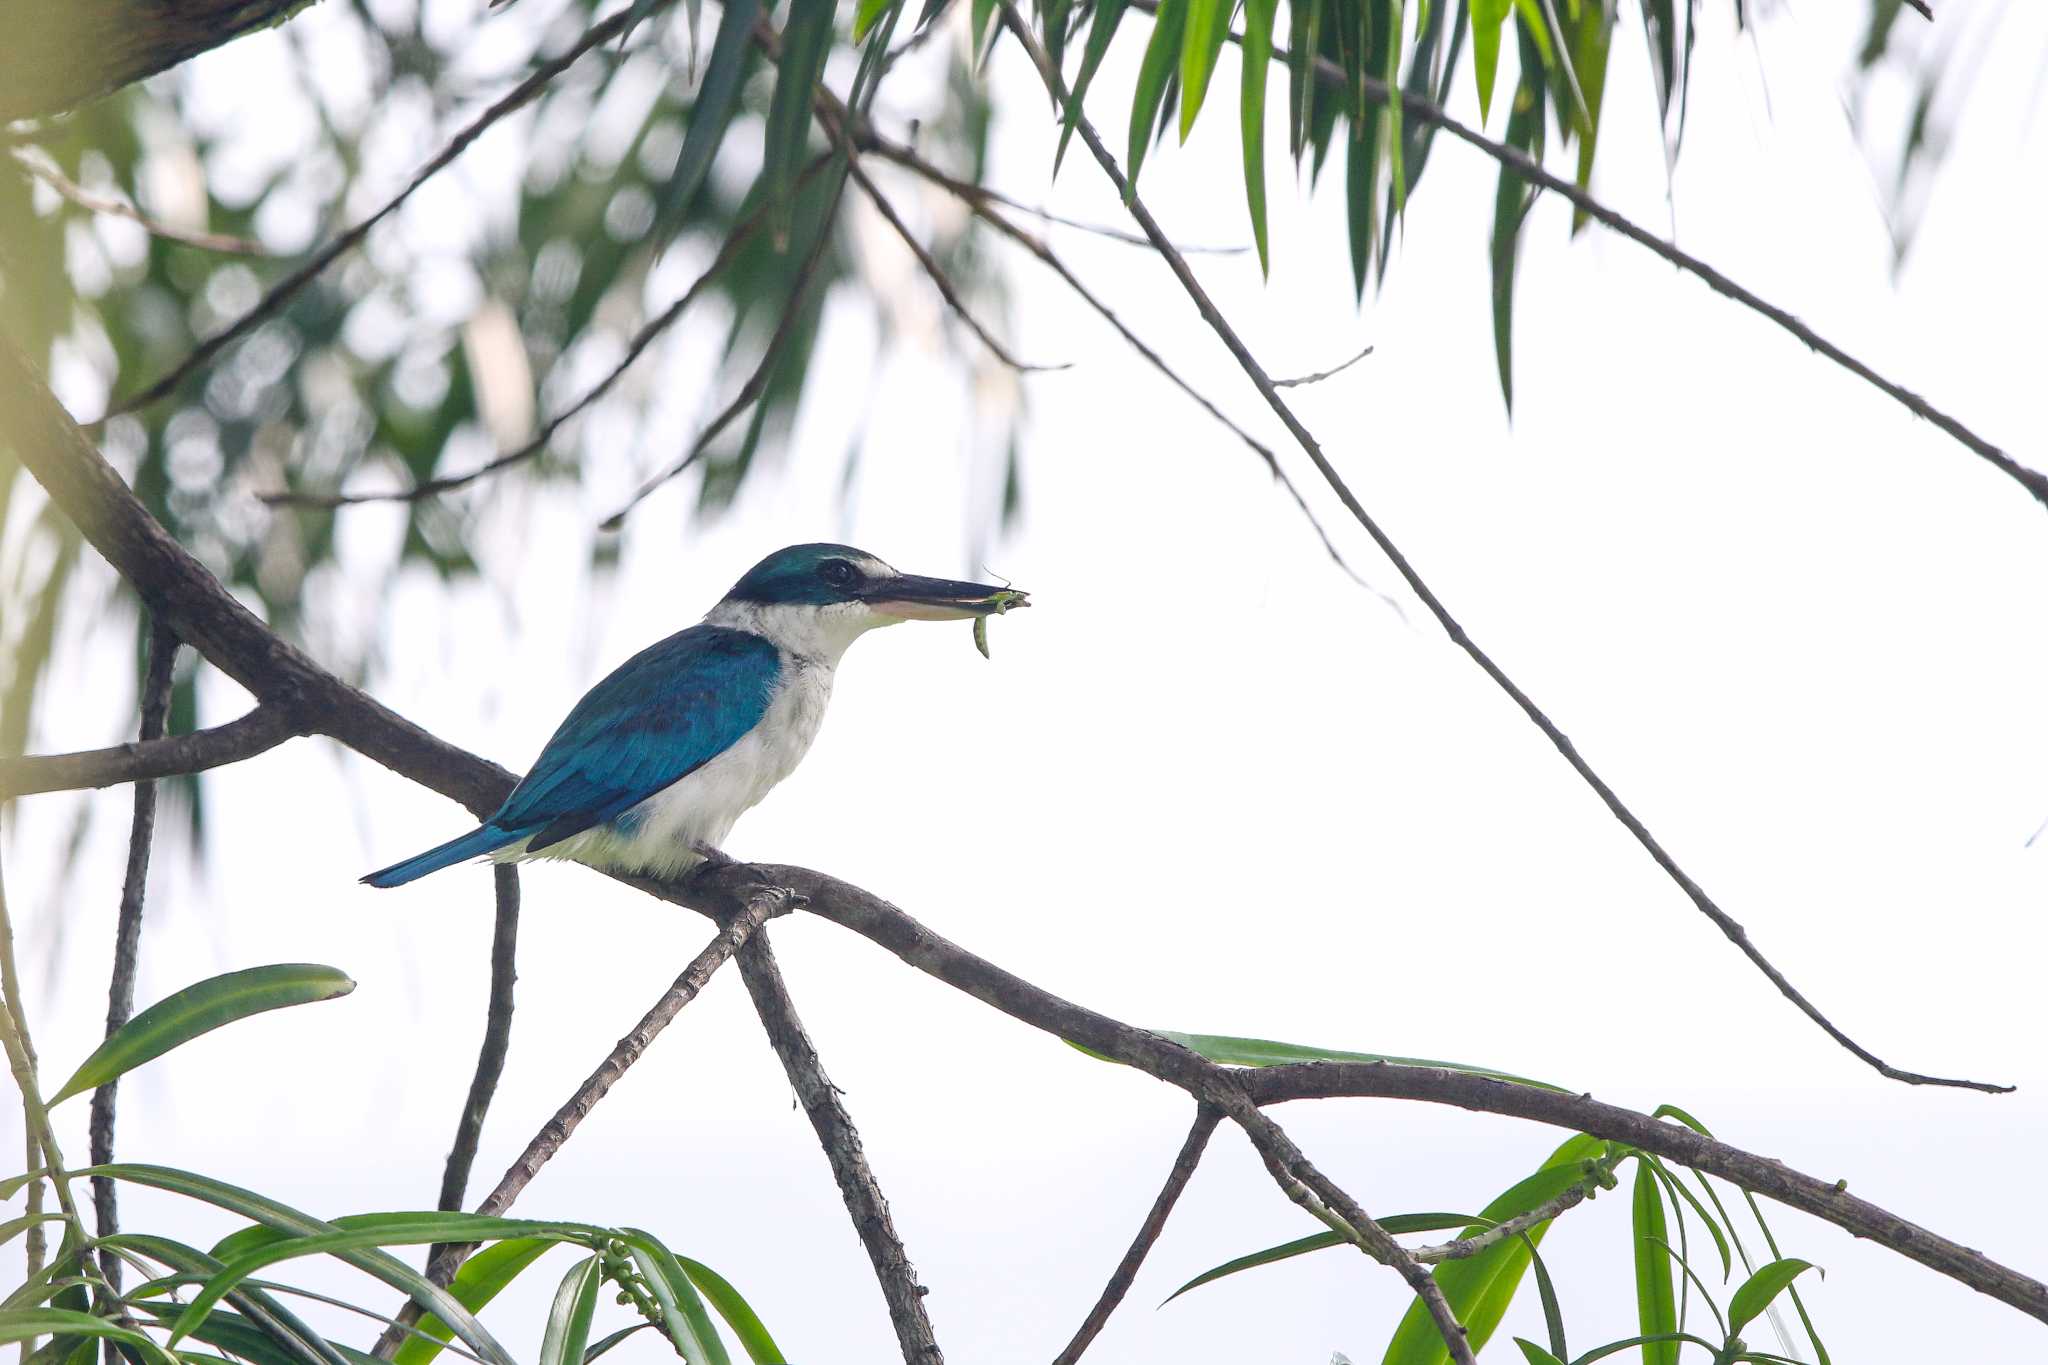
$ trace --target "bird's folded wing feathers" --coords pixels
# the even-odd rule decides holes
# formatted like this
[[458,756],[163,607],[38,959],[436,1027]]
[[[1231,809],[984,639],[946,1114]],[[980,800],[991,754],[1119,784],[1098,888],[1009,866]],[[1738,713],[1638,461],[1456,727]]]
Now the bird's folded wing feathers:
[[528,848],[533,851],[610,820],[694,771],[736,743],[762,720],[775,688],[781,664],[774,645],[752,633],[697,625],[640,652],[593,688],[563,721],[527,775],[489,822],[503,829],[534,832]]

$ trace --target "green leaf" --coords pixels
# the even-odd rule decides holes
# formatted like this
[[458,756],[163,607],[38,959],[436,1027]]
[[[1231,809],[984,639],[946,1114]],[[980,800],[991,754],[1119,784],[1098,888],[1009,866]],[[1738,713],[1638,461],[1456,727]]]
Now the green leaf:
[[754,1365],[785,1365],[784,1355],[753,1309],[732,1285],[710,1268],[687,1257],[677,1256],[676,1260],[694,1285],[732,1330]]
[[[1697,1289],[1725,1335],[1727,1330],[1721,1311],[1712,1298],[1710,1292],[1704,1282],[1691,1267],[1688,1260],[1681,1251],[1673,1250],[1667,1241],[1656,1242],[1677,1265],[1690,1286]],[[1684,1329],[1683,1305],[1681,1300],[1679,1329]]]
[[[472,1313],[481,1310],[537,1259],[557,1243],[554,1239],[518,1238],[488,1244],[464,1261],[448,1287],[450,1293]],[[453,1336],[452,1328],[430,1313],[418,1325],[418,1334],[407,1337],[392,1358],[392,1365],[426,1365],[441,1353],[441,1345]]]
[[1180,71],[1182,94],[1179,128],[1180,139],[1184,144],[1206,95],[1206,89],[1228,34],[1235,0],[1186,0],[1185,32],[1180,54]]
[[753,56],[751,34],[762,0],[728,0],[691,111],[684,142],[657,209],[654,232],[665,236],[687,217],[723,139]]
[[1211,1061],[1226,1065],[1269,1066],[1315,1061],[1363,1062],[1442,1069],[1566,1093],[1562,1087],[1486,1067],[1392,1055],[1329,1049],[1246,1037],[1153,1030],[1156,1034],[1187,1047]]
[[[194,1334],[194,1338],[219,1348],[253,1365],[298,1365],[299,1357],[291,1351],[281,1348],[278,1338],[248,1319],[233,1313],[216,1310]],[[381,1365],[374,1356],[345,1346],[331,1345],[337,1365]],[[166,1325],[166,1315],[144,1308],[161,1325]],[[191,1352],[179,1351],[179,1358],[189,1358]]]
[[197,1037],[232,1022],[265,1011],[339,997],[352,991],[356,983],[334,968],[311,964],[278,964],[223,974],[187,987],[135,1015],[93,1052],[49,1102],[52,1107],[75,1095],[107,1083]]
[[1189,0],[1161,0],[1154,18],[1154,29],[1142,59],[1136,83],[1130,126],[1127,181],[1134,191],[1143,160],[1148,149],[1180,48]]
[[[1581,189],[1588,189],[1597,143],[1614,16],[1607,0],[1581,0],[1579,21],[1573,39],[1573,62],[1583,103],[1576,182]],[[1589,219],[1584,209],[1574,208],[1572,231],[1577,233]]]
[[1401,0],[1385,0],[1383,11],[1384,30],[1380,35],[1384,49],[1381,77],[1390,92],[1381,113],[1384,123],[1381,138],[1389,163],[1391,197],[1396,218],[1404,215],[1407,190],[1402,131],[1403,115],[1400,75],[1401,38],[1404,26],[1404,8]]
[[853,41],[857,44],[862,41],[875,22],[892,5],[900,0],[860,0],[856,10],[852,34]]
[[1545,1262],[1533,1243],[1524,1232],[1521,1236],[1531,1256],[1531,1264],[1537,1283],[1542,1310],[1544,1315],[1550,1352],[1561,1359],[1569,1356],[1560,1304]]
[[1082,112],[1082,98],[1093,80],[1127,7],[1128,0],[1098,0],[1084,48],[1082,63],[1070,92],[1060,139],[1056,152],[1054,172],[1055,177]]
[[1267,75],[1271,54],[1271,37],[1277,11],[1277,0],[1246,0],[1241,75],[1241,130],[1247,202],[1263,277],[1270,274],[1265,177],[1263,156]]
[[[1044,46],[1050,63],[1055,70],[1063,72],[1065,64],[1065,52],[1070,30],[1071,13],[1074,0],[1044,0],[1041,10]],[[1058,107],[1054,95],[1056,115]]]
[[1763,1312],[1772,1300],[1806,1270],[1816,1268],[1809,1262],[1794,1257],[1774,1261],[1760,1268],[1737,1289],[1730,1302],[1729,1309],[1728,1335],[1733,1336]]
[[[1676,1332],[1677,1322],[1670,1252],[1663,1244],[1667,1234],[1664,1207],[1658,1181],[1646,1163],[1639,1161],[1632,1194],[1632,1222],[1638,1320],[1645,1337]],[[1676,1342],[1645,1343],[1643,1357],[1644,1365],[1676,1365],[1679,1350]]]
[[[1467,1329],[1468,1341],[1476,1354],[1499,1325],[1531,1261],[1531,1245],[1540,1242],[1550,1226],[1546,1223],[1530,1230],[1528,1243],[1519,1238],[1505,1239],[1468,1258],[1443,1263],[1432,1272],[1454,1314]],[[1607,1150],[1603,1140],[1580,1134],[1559,1145],[1538,1170],[1499,1195],[1482,1210],[1482,1218],[1496,1223],[1523,1214],[1587,1178],[1585,1164]],[[1410,1304],[1389,1343],[1382,1365],[1445,1365],[1450,1356],[1432,1318],[1419,1302]]]
[[[353,1216],[349,1223],[253,1247],[229,1259],[191,1301],[173,1329],[172,1341],[190,1333],[220,1299],[241,1281],[272,1264],[316,1254],[335,1254],[390,1246],[501,1240],[511,1238],[589,1244],[603,1237],[603,1231],[586,1225],[554,1224],[439,1211]],[[475,1321],[469,1310],[448,1291],[439,1291],[456,1311],[444,1321]]]
[[662,1310],[664,1327],[679,1353],[691,1365],[730,1365],[729,1357],[698,1293],[672,1252],[651,1234],[639,1229],[621,1229],[622,1241]]
[[583,1365],[598,1294],[603,1279],[600,1259],[594,1255],[577,1262],[563,1278],[552,1303],[541,1346],[539,1365]]
[[0,1200],[10,1200],[28,1184],[36,1180],[44,1178],[47,1174],[47,1168],[38,1169],[0,1181]]
[[1723,1268],[1723,1283],[1733,1272],[1729,1245],[1716,1219],[1670,1170],[1654,1155],[1644,1153],[1643,1158],[1656,1170],[1668,1193],[1674,1195],[1674,1208],[1680,1199],[1687,1203],[1708,1229],[1715,1243]]
[[53,1213],[34,1214],[18,1217],[0,1225],[0,1246],[3,1246],[31,1227],[43,1223],[62,1220],[63,1214]]
[[1681,1344],[1696,1344],[1711,1352],[1716,1349],[1712,1343],[1689,1333],[1670,1332],[1632,1337],[1603,1345],[1578,1357],[1571,1365],[1589,1365],[1593,1362],[1635,1347],[1668,1346],[1675,1352]]
[[1566,1365],[1560,1358],[1548,1350],[1525,1339],[1517,1337],[1515,1341],[1524,1354],[1527,1365]]
[[[129,1163],[115,1163],[74,1172],[78,1176],[100,1175],[161,1189],[208,1203],[302,1237],[340,1231],[333,1225],[248,1190],[180,1169]],[[446,1290],[382,1250],[350,1250],[337,1251],[337,1257],[402,1291],[423,1308],[451,1323],[462,1342],[492,1365],[515,1365],[508,1353]]]
[[[349,1365],[345,1350],[329,1342],[271,1294],[256,1286],[246,1284],[228,1297],[250,1330],[270,1342],[270,1351],[289,1365]],[[101,1239],[100,1246],[140,1255],[197,1282],[209,1278],[223,1267],[214,1256],[171,1238],[147,1234],[117,1233]],[[131,1302],[143,1296],[143,1285],[130,1293]],[[168,1289],[170,1282],[158,1281]]]
[[1482,113],[1482,126],[1487,119],[1498,67],[1501,28],[1513,5],[1513,0],[1471,0],[1470,7],[1475,70]]
[[1320,47],[1323,0],[1290,0],[1289,57],[1289,130],[1291,154],[1298,164],[1303,155],[1313,126],[1318,84],[1314,61]]
[[[617,1330],[609,1334],[588,1348],[583,1357],[584,1365],[589,1365],[636,1333],[651,1328],[652,1324],[642,1321]],[[944,0],[937,0],[943,6]]]
[[[1490,250],[1492,312],[1497,366],[1504,402],[1512,413],[1512,322],[1513,294],[1521,227],[1532,199],[1526,182],[1517,172],[1503,163],[1496,193],[1495,211]],[[1531,46],[1525,35],[1522,45],[1525,56],[1524,76],[1516,91],[1506,131],[1505,141],[1541,161],[1544,123],[1540,77],[1525,61]]]
[[[1347,1244],[1344,1238],[1333,1231],[1325,1231],[1233,1259],[1202,1273],[1187,1282],[1162,1301],[1161,1306],[1197,1287],[1239,1272],[1328,1248]],[[1458,1229],[1486,1225],[1490,1221],[1452,1213],[1420,1213],[1378,1219],[1380,1227],[1392,1234]]]
[[[833,42],[835,5],[832,0],[791,0],[788,18],[782,32],[782,51],[764,136],[762,176],[785,232],[789,219],[791,193],[804,158],[811,123],[813,94]],[[734,16],[729,12],[721,22],[721,38]]]
[[41,1308],[0,1312],[0,1342],[19,1342],[42,1336],[81,1336],[107,1339],[136,1348],[153,1360],[168,1365],[175,1365],[170,1356],[152,1340],[141,1333],[88,1313],[45,1307]]

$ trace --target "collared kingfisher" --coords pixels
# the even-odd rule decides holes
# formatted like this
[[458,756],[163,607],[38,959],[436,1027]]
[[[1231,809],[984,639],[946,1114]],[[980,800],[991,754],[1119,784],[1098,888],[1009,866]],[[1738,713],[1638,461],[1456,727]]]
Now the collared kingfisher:
[[819,730],[839,660],[853,641],[872,629],[908,620],[965,620],[1026,604],[1024,594],[984,584],[904,575],[873,555],[840,544],[801,544],[778,550],[750,569],[702,621],[641,651],[592,688],[561,723],[530,770],[495,813],[474,831],[361,879],[374,887],[394,887],[480,854],[497,863],[540,858],[569,859],[611,870],[670,877],[693,865],[722,842],[738,818],[795,769]]

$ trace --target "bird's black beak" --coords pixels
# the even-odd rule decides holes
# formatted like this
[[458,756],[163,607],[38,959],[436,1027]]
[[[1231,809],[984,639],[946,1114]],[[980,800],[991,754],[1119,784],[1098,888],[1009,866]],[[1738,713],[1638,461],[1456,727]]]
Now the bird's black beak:
[[871,608],[881,614],[907,620],[955,620],[992,615],[1029,605],[1027,593],[999,586],[910,575],[898,575],[871,583],[861,595]]

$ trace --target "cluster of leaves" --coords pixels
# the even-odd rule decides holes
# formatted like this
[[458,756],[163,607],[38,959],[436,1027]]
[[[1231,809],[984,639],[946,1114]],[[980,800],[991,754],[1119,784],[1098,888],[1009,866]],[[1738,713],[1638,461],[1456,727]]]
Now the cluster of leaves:
[[[1538,1249],[1554,1220],[1547,1219],[1462,1258],[1445,1260],[1432,1272],[1476,1353],[1493,1336],[1532,1269],[1546,1327],[1545,1343],[1515,1338],[1529,1365],[1584,1365],[1638,1347],[1645,1365],[1677,1365],[1686,1345],[1704,1349],[1713,1365],[1800,1365],[1795,1359],[1751,1347],[1740,1334],[1788,1292],[1819,1365],[1829,1365],[1829,1356],[1792,1281],[1813,1265],[1783,1256],[1754,1196],[1740,1190],[1769,1258],[1753,1259],[1715,1183],[1702,1173],[1679,1168],[1635,1146],[1579,1133],[1559,1146],[1529,1175],[1495,1197],[1476,1215],[1440,1212],[1397,1214],[1376,1220],[1392,1235],[1454,1230],[1462,1240],[1531,1214],[1577,1188],[1589,1199],[1618,1186],[1620,1167],[1634,1162],[1628,1244],[1634,1271],[1639,1334],[1571,1355],[1559,1295]],[[1162,1032],[1213,1061],[1228,1065],[1263,1066],[1316,1061],[1372,1062],[1436,1067],[1551,1089],[1558,1087],[1482,1067],[1218,1035]],[[1388,1343],[1381,1365],[1445,1365],[1450,1357],[1435,1323],[1419,1302],[1411,1305]],[[1349,1246],[1337,1231],[1325,1231],[1231,1259],[1188,1280],[1167,1301],[1231,1275],[1325,1249]],[[1720,1264],[1720,1285],[1728,1288],[1738,1259],[1746,1275],[1721,1304],[1692,1263],[1693,1222],[1707,1233]],[[1714,1321],[1718,1341],[1689,1330],[1694,1289]],[[1677,1106],[1664,1105],[1653,1114],[1712,1137],[1705,1125]]]
[[[370,1365],[372,1356],[326,1339],[279,1298],[300,1296],[377,1319],[381,1313],[260,1275],[273,1267],[312,1256],[332,1257],[401,1292],[427,1313],[399,1347],[393,1365],[428,1365],[446,1348],[479,1365],[515,1365],[515,1358],[474,1316],[547,1252],[561,1245],[582,1250],[556,1291],[537,1356],[539,1365],[588,1365],[637,1330],[660,1330],[689,1365],[732,1365],[720,1321],[754,1365],[782,1365],[784,1355],[751,1306],[722,1276],[643,1230],[439,1211],[371,1213],[324,1220],[241,1187],[186,1170],[140,1164],[112,1164],[75,1171],[40,1169],[0,1184],[0,1199],[13,1199],[31,1182],[102,1178],[167,1191],[249,1220],[206,1251],[164,1235],[128,1231],[94,1238],[68,1213],[26,1214],[0,1225],[0,1246],[43,1222],[67,1222],[58,1254],[0,1301],[0,1342],[51,1338],[27,1358],[39,1365],[93,1365],[100,1341],[111,1342],[132,1365],[225,1365],[224,1357],[254,1365]],[[48,1108],[103,1085],[213,1029],[260,1012],[344,996],[355,984],[332,967],[284,964],[230,973],[195,984],[144,1010],[108,1038],[49,1100]],[[393,1247],[482,1243],[444,1287],[391,1254]],[[608,1284],[637,1320],[593,1341],[599,1298]],[[113,1259],[135,1266],[146,1278],[131,1289],[117,1288],[103,1268]]]

